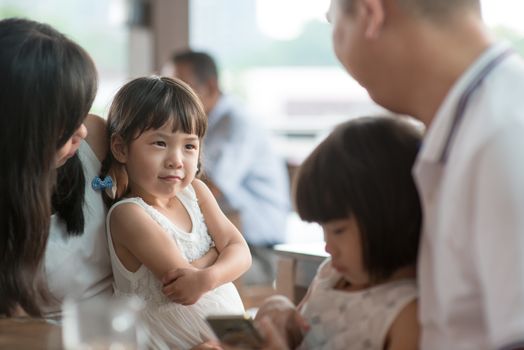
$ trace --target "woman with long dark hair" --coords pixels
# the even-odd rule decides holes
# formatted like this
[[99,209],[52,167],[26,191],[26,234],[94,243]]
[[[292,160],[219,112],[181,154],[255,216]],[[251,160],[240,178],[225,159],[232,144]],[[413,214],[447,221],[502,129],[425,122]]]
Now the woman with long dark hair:
[[[48,25],[21,19],[7,19],[0,22],[0,195],[0,315],[11,316],[21,314],[41,316],[45,306],[54,305],[59,311],[60,299],[69,294],[84,298],[110,290],[111,278],[110,266],[107,256],[107,245],[92,243],[100,236],[100,242],[106,241],[103,233],[104,213],[100,193],[90,194],[85,190],[90,168],[96,168],[97,160],[104,157],[106,147],[103,143],[105,125],[99,118],[92,116],[86,118],[94,100],[97,87],[97,74],[93,61],[81,47]],[[54,282],[68,279],[68,284],[63,286]],[[88,273],[82,270],[89,259]],[[85,141],[88,131],[92,133],[87,140],[91,147]],[[87,216],[96,214],[100,209],[99,218]],[[73,253],[77,261],[71,266]],[[93,174],[97,174],[99,169],[91,169]]]

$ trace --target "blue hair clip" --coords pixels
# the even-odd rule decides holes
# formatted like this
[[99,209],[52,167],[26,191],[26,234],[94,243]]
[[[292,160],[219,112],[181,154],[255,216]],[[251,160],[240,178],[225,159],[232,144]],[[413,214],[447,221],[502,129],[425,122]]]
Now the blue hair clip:
[[95,176],[91,182],[91,186],[95,191],[99,191],[104,190],[109,188],[110,190],[113,186],[113,181],[111,177],[109,176],[105,177],[103,181],[99,176]]

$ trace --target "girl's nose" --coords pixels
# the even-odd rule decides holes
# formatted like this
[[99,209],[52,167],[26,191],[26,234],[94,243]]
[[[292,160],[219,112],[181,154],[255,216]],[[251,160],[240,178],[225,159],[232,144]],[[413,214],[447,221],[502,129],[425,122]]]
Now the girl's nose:
[[324,248],[327,253],[331,255],[333,253],[331,253],[332,251],[330,246],[327,241],[326,243],[325,241],[325,248]]
[[328,238],[326,234],[324,234],[325,248],[324,248],[327,253],[331,255],[332,255],[333,251],[332,246],[334,245],[330,244],[330,243]]
[[182,167],[182,158],[181,154],[178,151],[174,150],[168,154],[168,156],[166,159],[166,166],[169,168],[178,168]]

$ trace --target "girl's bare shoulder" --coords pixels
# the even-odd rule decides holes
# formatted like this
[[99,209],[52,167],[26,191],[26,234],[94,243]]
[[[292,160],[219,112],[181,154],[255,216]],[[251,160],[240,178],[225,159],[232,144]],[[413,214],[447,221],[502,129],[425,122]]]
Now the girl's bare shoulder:
[[418,309],[418,301],[415,299],[404,307],[399,313],[393,322],[388,333],[387,340],[386,350],[417,350],[419,347],[419,332]]

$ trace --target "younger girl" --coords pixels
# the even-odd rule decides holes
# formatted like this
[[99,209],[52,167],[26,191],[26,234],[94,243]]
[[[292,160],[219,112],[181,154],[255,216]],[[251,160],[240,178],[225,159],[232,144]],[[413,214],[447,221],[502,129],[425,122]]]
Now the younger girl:
[[[173,347],[188,349],[214,337],[204,320],[207,314],[242,314],[244,309],[237,291],[231,282],[247,270],[250,264],[250,254],[246,243],[237,229],[222,213],[208,188],[195,177],[199,171],[200,147],[207,125],[207,119],[199,100],[190,88],[180,81],[157,77],[146,77],[133,80],[120,89],[111,106],[108,118],[111,152],[103,164],[101,184],[109,182],[108,173],[116,183],[114,203],[107,216],[107,230],[116,294],[137,295],[145,301],[144,319],[150,331],[153,348]],[[169,299],[163,294],[161,278],[171,270],[176,270],[177,280],[170,286]]]
[[317,222],[323,226],[327,252],[331,255],[320,267],[305,297],[298,307],[299,316],[292,303],[280,297],[266,302],[257,315],[257,320],[268,316],[286,339],[290,348],[313,349],[417,349],[418,333],[415,270],[421,220],[421,211],[417,191],[411,175],[411,170],[420,144],[421,134],[415,126],[405,120],[388,117],[368,117],[353,120],[340,125],[328,138],[317,147],[301,166],[296,180],[295,195],[297,211],[303,220]]

